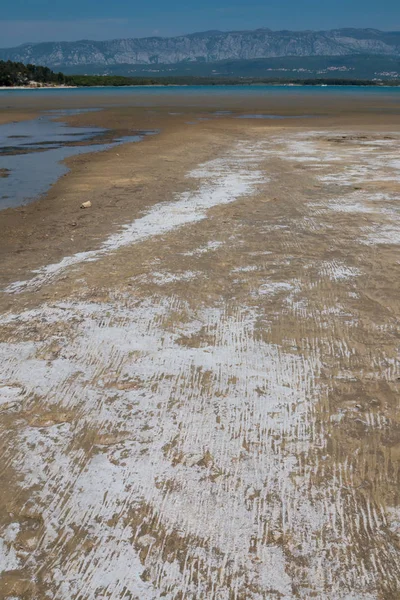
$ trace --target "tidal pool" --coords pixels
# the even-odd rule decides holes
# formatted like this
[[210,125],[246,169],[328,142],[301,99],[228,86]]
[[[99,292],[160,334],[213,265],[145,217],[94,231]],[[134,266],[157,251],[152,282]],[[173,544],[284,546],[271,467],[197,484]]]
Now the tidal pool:
[[155,132],[135,132],[127,136],[113,137],[111,132],[101,127],[73,127],[57,118],[98,109],[49,111],[30,121],[14,122],[0,125],[0,173],[4,174],[0,179],[0,210],[29,203],[44,194],[58,178],[68,172],[68,167],[63,162],[67,157],[93,152],[103,151],[125,142],[137,142],[142,140],[144,136]]

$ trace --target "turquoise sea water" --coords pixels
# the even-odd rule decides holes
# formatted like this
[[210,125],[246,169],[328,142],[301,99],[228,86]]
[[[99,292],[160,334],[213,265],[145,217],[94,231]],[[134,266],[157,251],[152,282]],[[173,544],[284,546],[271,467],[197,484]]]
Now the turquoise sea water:
[[209,86],[148,86],[114,87],[69,88],[63,89],[50,88],[42,89],[21,89],[0,90],[0,96],[14,97],[19,96],[59,96],[68,97],[114,95],[121,96],[160,95],[164,96],[173,95],[194,96],[205,95],[209,96],[218,95],[242,95],[246,96],[259,95],[266,95],[270,96],[281,95],[321,96],[322,98],[327,95],[350,96],[360,97],[365,96],[372,97],[389,95],[400,100],[400,87],[350,86],[297,86],[243,85],[225,86],[221,85]]

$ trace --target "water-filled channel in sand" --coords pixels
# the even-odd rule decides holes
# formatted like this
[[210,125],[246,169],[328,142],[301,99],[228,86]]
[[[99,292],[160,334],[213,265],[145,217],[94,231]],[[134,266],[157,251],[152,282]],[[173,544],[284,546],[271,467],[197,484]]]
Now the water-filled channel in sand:
[[0,188],[0,210],[29,203],[44,194],[58,178],[68,172],[68,166],[62,161],[72,156],[106,150],[124,142],[137,142],[142,140],[144,135],[155,132],[133,132],[132,135],[119,137],[106,129],[98,127],[74,127],[58,119],[65,116],[80,114],[86,110],[71,110],[49,111],[33,120],[7,123],[0,126]]

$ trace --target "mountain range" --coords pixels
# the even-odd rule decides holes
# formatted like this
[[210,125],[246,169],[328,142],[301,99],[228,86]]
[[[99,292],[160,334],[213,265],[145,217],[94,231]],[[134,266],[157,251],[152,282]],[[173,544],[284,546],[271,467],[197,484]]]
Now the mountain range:
[[379,56],[384,68],[386,58],[397,64],[400,57],[400,32],[385,32],[373,29],[338,29],[326,31],[272,31],[268,29],[259,29],[252,31],[234,31],[228,32],[210,31],[168,38],[157,37],[122,39],[107,41],[93,41],[30,43],[13,48],[0,49],[0,59],[48,66],[54,69],[79,72],[113,72],[116,68],[120,71],[134,65],[140,65],[144,67],[141,71],[159,71],[158,66],[163,65],[162,71],[176,71],[176,69],[168,69],[168,65],[180,65],[180,70],[185,65],[198,67],[230,61],[249,61],[270,59],[274,61],[288,57],[299,60],[303,57],[320,57]]

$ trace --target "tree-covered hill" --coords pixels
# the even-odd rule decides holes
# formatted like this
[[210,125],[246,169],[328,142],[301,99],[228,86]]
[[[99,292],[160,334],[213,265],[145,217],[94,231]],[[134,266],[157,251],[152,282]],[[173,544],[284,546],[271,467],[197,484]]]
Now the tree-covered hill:
[[25,65],[19,62],[5,61],[0,61],[0,86],[10,87],[19,86],[55,84],[66,84],[69,77],[64,76],[62,73],[55,73],[48,67],[33,65],[31,64]]

